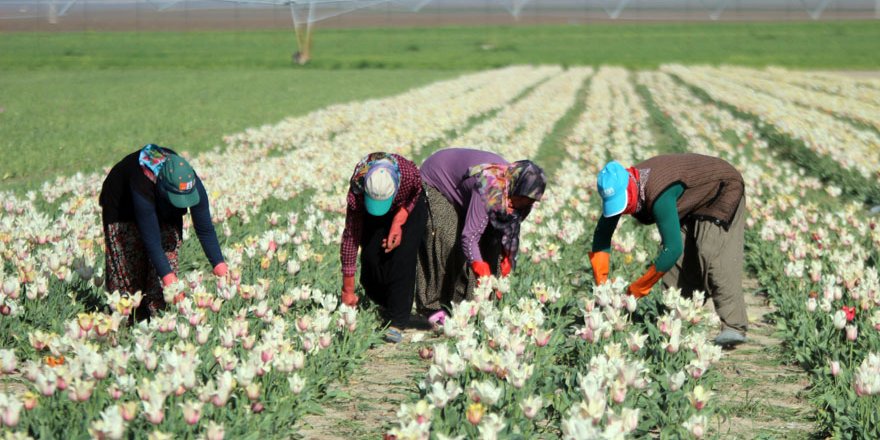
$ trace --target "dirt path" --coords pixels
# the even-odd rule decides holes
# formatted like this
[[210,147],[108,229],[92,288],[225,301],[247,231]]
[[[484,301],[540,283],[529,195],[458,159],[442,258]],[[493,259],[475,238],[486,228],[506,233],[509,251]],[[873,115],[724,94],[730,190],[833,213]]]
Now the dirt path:
[[[809,418],[812,408],[803,395],[809,383],[806,373],[798,366],[785,364],[781,352],[781,340],[773,335],[775,327],[764,317],[774,310],[764,295],[754,293],[759,289],[753,280],[747,280],[746,295],[750,324],[749,341],[734,350],[727,351],[716,369],[726,378],[716,388],[717,403],[722,415],[712,422],[710,429],[725,439],[802,439],[809,438],[816,430]],[[306,416],[300,424],[300,435],[305,439],[338,440],[381,438],[394,421],[401,402],[409,401],[418,391],[416,384],[426,372],[429,364],[418,357],[418,348],[436,341],[429,330],[411,330],[406,331],[403,343],[377,345],[367,352],[368,359],[348,383],[339,383],[332,385],[329,392],[331,397],[323,408],[325,413]],[[420,342],[412,342],[413,336],[418,335],[424,339]]]
[[726,416],[714,421],[713,426],[723,439],[739,439],[769,438],[780,439],[805,439],[815,432],[815,427],[809,418],[812,408],[803,395],[809,384],[807,375],[799,366],[785,364],[781,354],[781,340],[773,335],[775,326],[764,317],[774,310],[764,295],[754,293],[758,290],[754,280],[747,280],[746,299],[750,324],[749,341],[734,350],[727,351],[716,369],[726,377],[716,390],[719,406]]
[[[402,402],[411,401],[410,397],[419,392],[415,384],[424,376],[430,364],[418,357],[418,349],[432,341],[432,332],[425,330],[408,329],[404,334],[404,341],[398,344],[380,344],[367,351],[367,359],[359,371],[355,372],[349,383],[337,383],[331,386],[329,392],[332,398],[323,408],[325,414],[317,414],[304,417],[299,431],[303,439],[328,440],[380,439],[397,418],[396,414]],[[412,337],[421,333],[424,341],[414,343]]]

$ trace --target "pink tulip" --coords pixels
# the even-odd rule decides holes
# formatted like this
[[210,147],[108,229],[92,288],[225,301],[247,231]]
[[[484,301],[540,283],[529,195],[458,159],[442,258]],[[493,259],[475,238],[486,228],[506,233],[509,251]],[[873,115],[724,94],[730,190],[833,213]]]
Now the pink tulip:
[[847,340],[851,342],[856,340],[858,335],[858,327],[854,325],[847,325],[846,328],[846,336]]
[[56,385],[59,390],[63,391],[67,389],[68,388],[68,384],[66,380],[62,377],[58,376],[56,380]]
[[126,402],[119,405],[119,412],[122,413],[122,420],[129,422],[133,420],[137,415],[137,402]]
[[535,342],[538,347],[543,347],[547,345],[552,335],[551,331],[541,329],[534,333]]
[[186,403],[180,403],[179,405],[182,410],[184,419],[186,423],[190,425],[194,425],[198,423],[201,417],[203,403],[199,402],[188,402]]
[[274,349],[270,348],[267,348],[261,351],[261,360],[265,363],[270,362],[272,359],[274,355]]
[[301,332],[304,332],[308,330],[311,324],[311,320],[307,315],[300,318],[296,321],[297,327]]

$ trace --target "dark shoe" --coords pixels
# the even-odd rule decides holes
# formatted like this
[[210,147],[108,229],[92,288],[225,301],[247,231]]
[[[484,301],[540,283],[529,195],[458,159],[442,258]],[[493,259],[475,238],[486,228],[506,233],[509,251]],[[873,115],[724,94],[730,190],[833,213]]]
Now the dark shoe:
[[745,334],[731,328],[726,328],[721,331],[721,333],[715,338],[714,343],[717,345],[725,347],[729,347],[741,344],[747,341]]

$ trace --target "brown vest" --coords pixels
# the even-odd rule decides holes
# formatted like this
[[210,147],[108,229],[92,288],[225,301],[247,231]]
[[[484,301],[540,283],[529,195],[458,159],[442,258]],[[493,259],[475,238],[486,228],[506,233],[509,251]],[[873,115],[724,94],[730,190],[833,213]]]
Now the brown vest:
[[676,183],[682,183],[685,188],[677,203],[679,217],[683,222],[690,219],[713,221],[727,229],[732,221],[744,192],[744,181],[742,175],[731,165],[722,159],[698,154],[687,153],[656,156],[634,166],[640,173],[639,192],[639,206],[633,216],[643,224],[652,224],[656,222],[653,215],[653,204],[663,191]]

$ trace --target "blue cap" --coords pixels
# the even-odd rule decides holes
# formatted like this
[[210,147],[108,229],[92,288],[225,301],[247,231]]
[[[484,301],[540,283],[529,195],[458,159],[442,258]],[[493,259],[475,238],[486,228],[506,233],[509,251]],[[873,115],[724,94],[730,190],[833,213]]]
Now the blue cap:
[[628,170],[616,161],[612,161],[605,165],[598,175],[597,180],[597,189],[603,201],[603,217],[611,217],[617,215],[623,212],[627,205],[627,188],[630,176]]
[[377,200],[365,195],[364,200],[365,206],[368,213],[373,216],[382,216],[388,213],[392,204],[393,197],[388,198],[384,200]]

